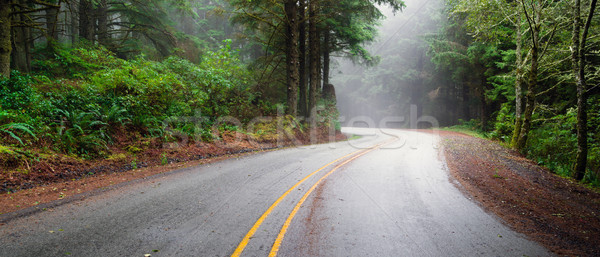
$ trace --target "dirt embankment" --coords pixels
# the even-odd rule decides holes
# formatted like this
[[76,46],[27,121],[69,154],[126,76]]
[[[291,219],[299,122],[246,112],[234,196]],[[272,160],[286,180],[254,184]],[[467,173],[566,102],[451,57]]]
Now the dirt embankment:
[[516,152],[490,141],[472,137],[458,133],[440,131],[444,152],[451,175],[459,182],[461,187],[485,208],[498,216],[514,229],[541,243],[558,255],[579,256],[600,256],[600,193],[585,187],[569,179],[560,177],[524,158]]

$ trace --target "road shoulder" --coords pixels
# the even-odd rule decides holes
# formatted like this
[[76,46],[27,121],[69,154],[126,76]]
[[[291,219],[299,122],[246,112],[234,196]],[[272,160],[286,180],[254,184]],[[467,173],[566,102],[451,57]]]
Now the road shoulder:
[[494,142],[454,132],[439,131],[443,147],[443,151],[451,176],[459,182],[463,189],[486,209],[499,217],[508,225],[515,230],[526,235],[559,255],[600,256],[600,249],[597,244],[600,240],[600,193],[585,187],[569,179],[560,177],[524,158],[517,153]]

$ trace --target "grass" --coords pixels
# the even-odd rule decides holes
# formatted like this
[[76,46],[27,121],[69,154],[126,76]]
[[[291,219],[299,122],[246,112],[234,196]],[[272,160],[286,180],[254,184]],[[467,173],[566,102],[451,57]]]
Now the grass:
[[347,141],[354,140],[362,138],[362,136],[360,135],[355,135],[353,134],[352,136],[347,139]]
[[489,137],[487,137],[485,133],[478,131],[475,130],[470,127],[462,125],[457,125],[455,126],[439,128],[437,129],[444,131],[458,132],[461,133],[475,137],[485,139],[489,139]]

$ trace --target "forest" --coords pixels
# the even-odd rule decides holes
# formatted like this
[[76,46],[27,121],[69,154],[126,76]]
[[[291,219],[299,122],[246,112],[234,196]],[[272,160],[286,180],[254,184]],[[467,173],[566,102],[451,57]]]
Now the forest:
[[[264,133],[243,128],[256,117],[274,116],[283,111],[288,126],[300,131],[316,126],[339,126],[334,87],[352,94],[337,94],[338,107],[342,110],[349,106],[371,111],[372,118],[407,115],[414,106],[419,116],[435,116],[441,126],[458,125],[473,129],[516,150],[558,174],[600,186],[600,147],[599,26],[595,0],[548,1],[544,0],[439,0],[419,1],[381,0],[287,0],[275,1],[253,0],[11,0],[0,3],[0,164],[10,174],[39,172],[35,167],[58,162],[58,155],[82,161],[120,158],[124,156],[135,165],[136,154],[161,142],[178,142],[184,136],[194,142],[209,142],[219,139],[219,131],[239,131],[249,134]],[[375,50],[372,43],[379,40],[379,25],[386,16],[403,17],[411,32],[391,38]],[[344,65],[337,61],[344,59],[353,63],[354,73],[339,76],[331,72]],[[233,117],[237,122],[221,122],[221,117]],[[364,115],[357,109],[347,115]]]
[[[153,0],[147,1],[67,0],[14,0],[0,2],[0,150],[1,184],[4,191],[18,190],[22,186],[60,178],[70,179],[108,169],[106,163],[123,165],[132,170],[147,162],[169,163],[214,155],[208,150],[185,153],[185,149],[211,148],[207,144],[218,144],[232,134],[250,138],[258,142],[279,140],[280,133],[296,142],[314,131],[328,136],[339,126],[332,90],[328,86],[329,56],[334,52],[365,63],[374,59],[362,46],[375,38],[377,22],[384,17],[376,6],[383,4],[399,12],[404,4],[396,0],[376,1],[351,0],[339,2],[327,1],[193,1]],[[101,168],[94,168],[88,163],[97,163]]]
[[[441,127],[455,126],[459,129],[474,130],[482,136],[499,142],[558,174],[598,186],[600,171],[600,137],[599,36],[599,20],[595,1],[539,1],[535,0],[509,1],[432,0],[428,1],[406,1],[407,9],[383,27],[382,36],[367,49],[380,58],[377,66],[356,66],[341,59],[332,79],[338,90],[338,106],[346,121],[355,116],[370,116],[376,124],[390,116],[410,117],[412,109],[419,116],[434,117]],[[420,124],[420,128],[432,124]]]

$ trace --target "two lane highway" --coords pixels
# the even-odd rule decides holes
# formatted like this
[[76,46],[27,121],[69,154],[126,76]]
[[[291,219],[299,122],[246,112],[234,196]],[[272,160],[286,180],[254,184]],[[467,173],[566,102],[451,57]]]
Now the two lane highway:
[[512,231],[465,196],[453,185],[437,148],[439,138],[432,134],[411,131],[344,128],[345,133],[364,135],[359,139],[337,143],[300,147],[256,154],[178,171],[90,197],[46,211],[12,220],[0,228],[0,256],[143,256],[148,253],[154,256],[262,256],[274,255],[285,256],[505,256],[549,256],[548,250]]

